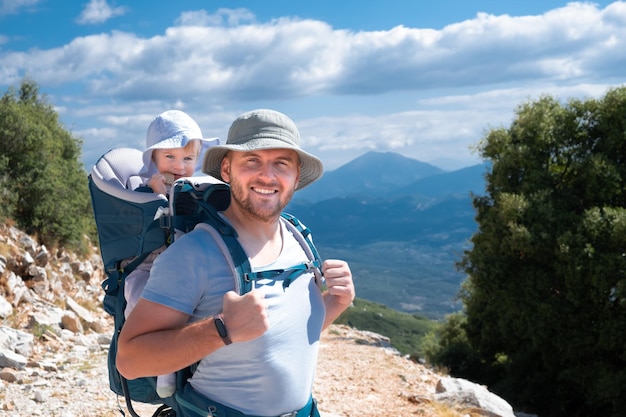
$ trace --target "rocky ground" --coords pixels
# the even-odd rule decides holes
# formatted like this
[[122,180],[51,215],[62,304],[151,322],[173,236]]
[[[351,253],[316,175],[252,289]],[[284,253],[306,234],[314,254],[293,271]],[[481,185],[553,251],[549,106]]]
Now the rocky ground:
[[379,347],[376,335],[360,332],[345,326],[332,326],[323,335],[321,350],[314,389],[314,395],[318,399],[319,407],[324,416],[422,416],[426,417],[461,416],[454,409],[434,400],[436,386],[441,376],[428,368],[400,356],[393,350]]
[[[50,251],[30,237],[11,226],[0,225],[0,416],[13,417],[47,416],[54,417],[113,417],[128,413],[123,400],[109,390],[106,360],[112,329],[112,319],[102,309],[103,290],[100,285],[104,277],[101,260],[96,250],[86,260],[61,250]],[[437,374],[426,366],[408,360],[389,347],[389,340],[383,336],[343,326],[333,325],[323,334],[314,389],[323,417],[415,416],[432,417],[513,417],[512,409],[506,402],[478,385]],[[140,416],[149,417],[156,408],[152,405],[137,404],[135,408]]]
[[[379,339],[374,335],[357,331],[344,326],[333,326],[324,334],[315,386],[315,396],[319,402],[319,407],[324,417],[347,416],[455,416],[454,410],[432,400],[440,376],[424,367],[399,356],[392,350],[376,346]],[[7,379],[7,374],[13,375],[12,381],[3,381],[0,387],[0,414],[10,417],[48,416],[69,417],[112,417],[121,415],[118,406],[125,410],[122,397],[118,399],[108,388],[106,364],[106,344],[100,344],[107,338],[94,334],[77,336],[67,334],[67,338],[44,335],[37,343],[29,364],[23,371],[10,372],[5,369],[3,379]],[[150,416],[155,406],[138,404],[135,410],[142,416]]]

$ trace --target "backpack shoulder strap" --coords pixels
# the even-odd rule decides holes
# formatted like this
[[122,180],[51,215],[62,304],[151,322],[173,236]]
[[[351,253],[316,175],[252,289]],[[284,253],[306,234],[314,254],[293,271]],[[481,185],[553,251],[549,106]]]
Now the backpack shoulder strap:
[[237,240],[235,230],[221,219],[217,226],[214,222],[215,219],[208,219],[200,223],[195,228],[200,228],[208,232],[212,235],[220,250],[229,264],[234,274],[236,291],[240,296],[252,290],[252,282],[247,279],[247,274],[251,269],[247,255]]
[[275,270],[252,272],[248,257],[237,239],[237,234],[233,227],[226,221],[212,208],[204,206],[205,211],[208,215],[204,222],[198,223],[198,227],[211,233],[218,246],[234,272],[236,290],[241,296],[251,290],[253,281],[266,278],[272,278],[288,271],[289,275],[283,281],[283,287],[286,288],[303,273],[309,271],[314,271],[316,284],[322,289],[323,279],[321,271],[321,261],[316,248],[312,241],[310,230],[303,225],[295,216],[285,213],[281,215],[288,227],[307,255],[309,262],[284,270]]
[[287,221],[286,223],[292,231],[293,235],[300,244],[307,255],[308,258],[311,262],[309,269],[313,269],[314,271],[316,283],[320,289],[322,288],[324,280],[323,281],[322,264],[321,258],[312,239],[312,235],[310,229],[303,224],[294,216],[288,213],[282,212],[281,217]]
[[[314,260],[320,262],[320,257],[318,252],[312,240],[311,230],[303,224],[294,216],[288,213],[282,212],[281,217],[286,220],[287,220],[287,224],[292,226],[299,234],[294,234],[303,247],[308,256],[310,260]],[[306,241],[306,246],[301,244]]]

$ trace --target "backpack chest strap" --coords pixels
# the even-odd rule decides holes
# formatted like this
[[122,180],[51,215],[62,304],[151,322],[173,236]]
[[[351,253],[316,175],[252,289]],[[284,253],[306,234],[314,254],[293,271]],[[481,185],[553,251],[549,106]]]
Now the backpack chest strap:
[[244,273],[244,281],[250,282],[262,279],[277,279],[280,275],[286,274],[283,280],[283,289],[286,289],[294,281],[303,274],[307,272],[312,272],[315,274],[319,273],[321,266],[318,260],[308,261],[302,264],[285,269],[278,269]]

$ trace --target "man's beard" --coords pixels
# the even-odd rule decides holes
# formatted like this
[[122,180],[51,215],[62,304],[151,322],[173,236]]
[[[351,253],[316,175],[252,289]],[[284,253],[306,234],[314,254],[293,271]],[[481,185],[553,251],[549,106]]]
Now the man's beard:
[[[255,205],[250,197],[250,193],[254,191],[249,191],[248,197],[243,197],[245,195],[245,189],[237,180],[231,180],[230,184],[232,199],[234,203],[241,207],[243,211],[251,217],[263,222],[268,222],[275,221],[280,215],[291,199],[295,190],[292,190],[279,199],[277,203],[270,207],[268,203],[261,206],[258,204]],[[269,189],[274,187],[265,187]]]

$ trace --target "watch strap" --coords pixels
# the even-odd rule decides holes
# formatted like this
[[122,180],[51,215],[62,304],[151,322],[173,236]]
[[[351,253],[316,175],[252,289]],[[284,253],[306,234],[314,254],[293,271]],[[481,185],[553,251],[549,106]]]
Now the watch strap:
[[232,343],[232,341],[229,336],[226,328],[224,323],[222,314],[218,314],[220,315],[213,317],[214,323],[216,328],[219,335],[222,339],[226,346]]

